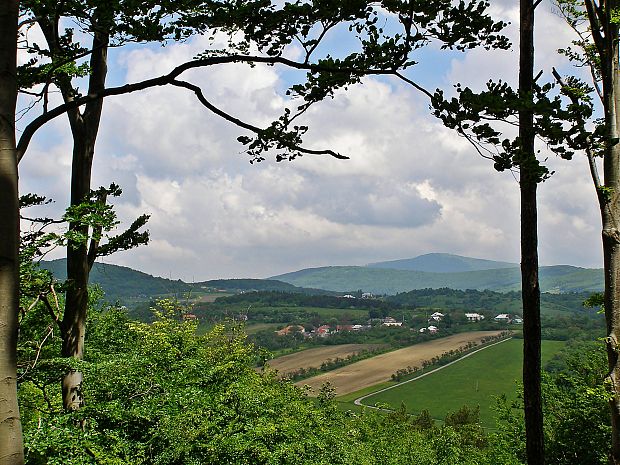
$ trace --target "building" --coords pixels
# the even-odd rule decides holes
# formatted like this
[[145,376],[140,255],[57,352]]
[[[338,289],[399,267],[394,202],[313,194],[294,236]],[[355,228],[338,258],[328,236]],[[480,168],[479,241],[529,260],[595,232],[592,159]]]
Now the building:
[[498,314],[495,318],[494,316],[494,321],[495,321],[499,323],[509,324],[513,321],[512,320],[509,314]]
[[398,321],[392,317],[388,317],[382,319],[382,326],[402,326],[403,323]]
[[278,336],[283,336],[291,334],[298,332],[304,334],[305,330],[303,326],[299,325],[289,325],[277,331],[275,331]]
[[429,325],[431,326],[421,328],[419,331],[420,333],[424,333],[428,332],[430,334],[436,334],[439,330],[440,329],[433,325]]
[[435,321],[433,322],[438,322],[442,321],[445,316],[445,315],[439,312],[434,312],[430,317],[428,321],[430,322]]
[[478,313],[465,313],[465,316],[468,322],[478,322],[484,319],[485,318],[484,315],[482,315]]
[[320,326],[314,330],[314,334],[319,337],[327,337],[331,334],[331,330],[329,325],[322,325]]

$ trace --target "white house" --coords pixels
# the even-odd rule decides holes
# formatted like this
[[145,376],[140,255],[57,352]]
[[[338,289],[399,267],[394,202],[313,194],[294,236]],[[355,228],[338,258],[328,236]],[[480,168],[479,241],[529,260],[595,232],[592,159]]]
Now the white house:
[[502,323],[511,323],[512,320],[509,314],[499,314],[493,319],[497,322]]
[[465,316],[468,322],[478,322],[484,319],[485,318],[484,315],[482,315],[478,313],[465,313]]
[[398,321],[392,317],[390,317],[388,316],[382,320],[382,325],[385,326],[402,326],[403,323]]
[[425,327],[420,329],[419,332],[422,333],[428,332],[430,334],[435,334],[440,330],[435,326],[431,325],[427,327]]

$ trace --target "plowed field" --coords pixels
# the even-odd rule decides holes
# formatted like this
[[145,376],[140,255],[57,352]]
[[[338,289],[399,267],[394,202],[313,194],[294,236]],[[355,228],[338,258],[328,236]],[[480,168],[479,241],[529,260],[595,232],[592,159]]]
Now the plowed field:
[[307,385],[311,386],[313,394],[317,394],[322,385],[329,381],[336,390],[337,395],[344,395],[391,379],[391,375],[399,369],[409,366],[421,366],[422,360],[428,360],[452,349],[456,349],[466,344],[470,341],[480,342],[482,338],[500,334],[501,331],[476,331],[474,332],[461,333],[425,342],[360,361],[352,364],[296,383],[300,386]]
[[342,344],[344,345],[327,346],[310,349],[277,358],[269,361],[269,365],[273,368],[277,370],[283,375],[292,372],[301,368],[307,369],[312,367],[319,368],[323,362],[329,359],[344,358],[350,355],[359,353],[365,350],[372,350],[381,347],[381,344]]

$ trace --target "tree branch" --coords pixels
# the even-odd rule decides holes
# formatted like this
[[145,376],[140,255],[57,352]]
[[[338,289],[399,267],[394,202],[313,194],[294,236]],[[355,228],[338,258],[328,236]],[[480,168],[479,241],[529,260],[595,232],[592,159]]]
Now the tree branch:
[[[242,128],[258,134],[264,133],[266,131],[258,127],[248,124],[232,116],[215,106],[207,100],[202,92],[201,88],[185,81],[174,80],[170,83],[175,86],[185,88],[194,92],[200,102],[212,112],[230,122]],[[303,153],[317,155],[329,155],[338,159],[349,159],[349,157],[340,154],[331,150],[316,150],[308,149],[295,145],[289,145],[284,143],[288,148]]]
[[594,4],[592,0],[584,0],[588,17],[590,24],[590,28],[595,45],[600,56],[603,57],[605,56],[605,45],[603,36],[601,34],[601,24],[599,16],[598,18],[599,10]]
[[412,80],[406,77],[397,71],[392,71],[391,75],[392,74],[396,76],[403,81],[407,83],[419,91],[423,93],[432,100],[433,96],[428,90],[427,90]]
[[[170,73],[135,83],[127,84],[121,86],[102,89],[74,99],[52,109],[31,121],[24,129],[17,145],[17,151],[18,163],[22,159],[35,132],[46,123],[68,111],[72,111],[87,103],[110,96],[127,94],[146,89],[170,84],[180,75],[188,70],[215,65],[233,63],[247,63],[254,64],[258,63],[270,65],[281,64],[291,68],[313,72],[352,73],[363,75],[400,75],[392,70],[378,69],[364,69],[338,68],[297,62],[280,56],[276,57],[269,57],[242,55],[228,55],[203,58],[187,62],[174,68]],[[398,76],[430,97],[430,93],[418,85],[403,76]]]
[[[598,172],[598,168],[591,146],[588,144],[585,149],[590,171],[591,177],[599,199],[599,202],[601,202],[600,194],[601,180]],[[552,74],[561,87],[564,94],[568,96],[573,104],[578,105],[579,103],[579,98],[575,93],[571,91],[570,87],[566,85],[562,78],[555,68],[552,68]],[[580,123],[585,124],[583,120]],[[601,207],[603,206],[602,202]]]

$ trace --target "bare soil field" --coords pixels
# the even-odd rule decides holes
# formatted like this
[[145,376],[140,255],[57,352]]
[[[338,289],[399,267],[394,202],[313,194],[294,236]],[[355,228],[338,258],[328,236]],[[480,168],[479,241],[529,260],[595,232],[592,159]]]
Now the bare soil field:
[[364,350],[372,350],[384,346],[381,344],[342,344],[344,345],[327,346],[309,349],[276,358],[268,362],[269,366],[277,370],[283,375],[302,368],[320,367],[323,362],[329,359],[344,358],[350,355],[359,353]]
[[336,390],[336,395],[344,395],[391,379],[391,375],[399,369],[409,366],[421,366],[422,360],[428,360],[445,352],[462,346],[471,341],[479,342],[484,337],[498,335],[502,331],[475,331],[448,336],[372,357],[332,371],[310,378],[302,380],[295,384],[300,386],[309,385],[312,389],[310,395],[317,395],[322,385],[329,381]]

